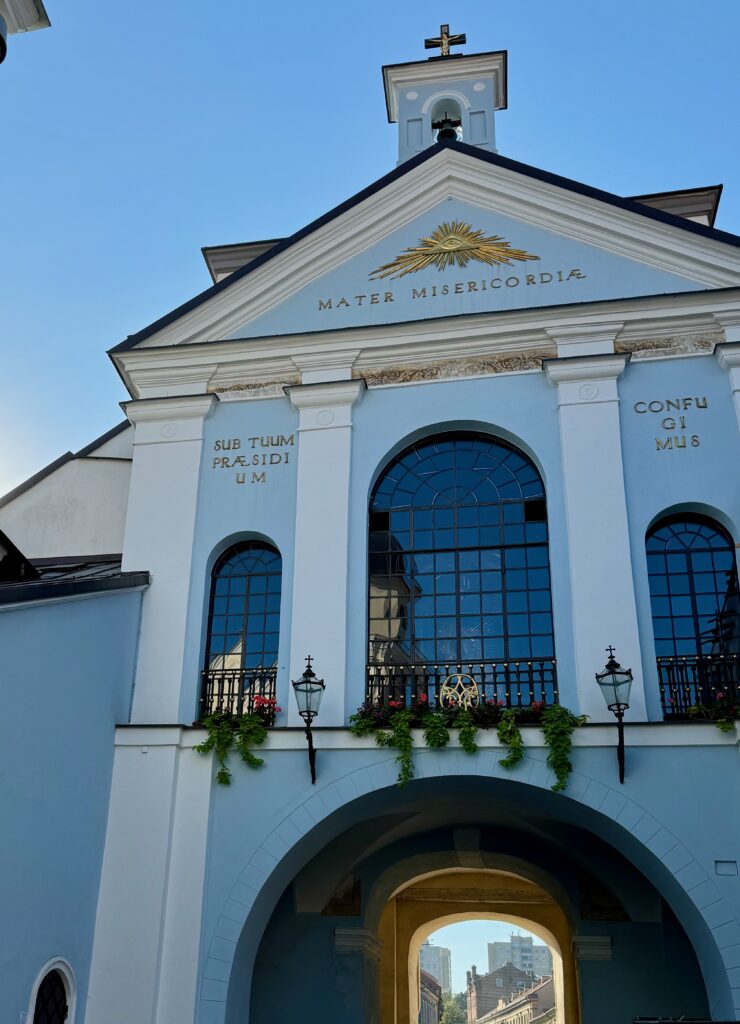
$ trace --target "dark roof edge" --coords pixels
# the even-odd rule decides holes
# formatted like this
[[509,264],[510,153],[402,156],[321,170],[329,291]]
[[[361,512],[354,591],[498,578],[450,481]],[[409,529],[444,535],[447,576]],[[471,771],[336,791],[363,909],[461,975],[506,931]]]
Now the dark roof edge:
[[283,238],[275,238],[273,239],[260,239],[243,242],[233,243],[227,243],[218,245],[202,246],[200,251],[204,254],[214,250],[219,250],[227,248],[237,248],[246,246],[265,245],[274,245],[284,240]]
[[74,460],[76,456],[70,451],[68,451],[0,498],[0,509],[26,491],[30,489],[46,477],[50,475],[67,463]]
[[109,356],[135,348],[139,343],[174,322],[237,281],[251,273],[300,240],[351,209],[445,149],[453,149],[474,158],[613,206],[649,219],[740,248],[740,236],[715,229],[640,203],[531,166],[458,141],[446,140],[436,144],[400,165],[373,183],[296,232],[257,258],[108,350]]
[[12,490],[0,497],[0,509],[53,473],[67,463],[76,459],[86,457],[99,446],[121,433],[130,425],[129,421],[125,420],[91,442],[86,446],[75,453],[68,451],[24,481]]
[[105,443],[122,433],[131,426],[130,422],[126,419],[121,422],[91,442],[83,448],[74,453],[75,458],[83,458],[90,454]]
[[127,590],[148,586],[150,582],[149,572],[124,572],[116,576],[108,578],[37,582],[0,585],[0,606],[10,604],[56,599],[119,590]]

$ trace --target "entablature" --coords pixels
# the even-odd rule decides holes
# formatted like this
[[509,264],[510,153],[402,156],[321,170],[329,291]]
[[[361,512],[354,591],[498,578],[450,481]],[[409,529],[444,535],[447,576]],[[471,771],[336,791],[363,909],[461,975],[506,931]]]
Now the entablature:
[[740,319],[740,287],[711,292],[706,291],[547,308],[422,320],[402,325],[396,324],[185,345],[142,348],[113,354],[113,358],[133,398],[146,398],[214,393],[226,400],[282,396],[284,386],[362,376],[370,387],[394,384],[539,370],[543,359],[572,354],[629,353],[638,358],[668,358],[674,355],[707,354],[726,339],[725,326]]

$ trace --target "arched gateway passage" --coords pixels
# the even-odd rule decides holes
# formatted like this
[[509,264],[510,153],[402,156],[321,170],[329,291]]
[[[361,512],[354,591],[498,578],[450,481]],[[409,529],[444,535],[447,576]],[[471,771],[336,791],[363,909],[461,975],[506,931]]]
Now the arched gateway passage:
[[[417,779],[401,792],[389,783],[322,815],[313,796],[314,823],[281,859],[253,902],[234,952],[221,1019],[208,1006],[209,1020],[240,1024],[264,1024],[278,1019],[331,1020],[333,1024],[415,1024],[409,973],[414,950],[437,920],[458,914],[490,912],[540,929],[561,956],[562,1024],[592,1019],[611,1024],[642,1016],[732,1018],[731,994],[721,957],[696,904],[660,860],[616,817],[540,788],[497,778],[451,774]],[[573,792],[588,790],[588,780],[573,776]],[[417,757],[420,775],[428,770],[431,754]],[[631,820],[630,802],[620,795],[625,822]],[[328,806],[334,794],[332,785],[323,790],[322,806]],[[223,952],[219,946],[214,968],[223,971]],[[305,809],[286,820],[295,824],[309,814]],[[383,777],[384,763],[378,766],[377,781]],[[394,776],[388,762],[388,783]]]

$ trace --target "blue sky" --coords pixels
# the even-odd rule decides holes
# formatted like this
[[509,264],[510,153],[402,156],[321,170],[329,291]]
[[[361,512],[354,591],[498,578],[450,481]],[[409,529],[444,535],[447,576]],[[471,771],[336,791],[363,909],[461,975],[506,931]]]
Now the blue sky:
[[[488,960],[487,943],[495,941],[508,941],[513,932],[523,935],[532,935],[527,930],[514,927],[511,923],[495,921],[474,920],[449,925],[433,933],[428,939],[432,944],[449,948],[451,952],[452,984],[454,992],[466,991],[466,973],[474,964],[480,974],[488,972]],[[543,944],[541,939],[533,935],[534,943]]]
[[626,195],[719,183],[726,185],[716,226],[740,233],[740,131],[738,125],[740,6],[735,0],[711,0],[701,8],[687,0],[505,4],[481,0],[356,4],[330,2],[258,4],[232,0],[209,6],[185,0],[119,4],[46,0],[53,28],[11,39],[8,56],[0,71],[0,93],[3,97],[0,238],[0,494],[68,449],[77,449],[121,419],[118,403],[126,396],[105,351],[210,284],[200,246],[287,235],[379,177],[395,164],[395,127],[386,123],[380,68],[382,64],[425,58],[422,41],[445,21],[469,36],[465,51],[509,50],[509,109],[497,115],[497,141],[502,154]]

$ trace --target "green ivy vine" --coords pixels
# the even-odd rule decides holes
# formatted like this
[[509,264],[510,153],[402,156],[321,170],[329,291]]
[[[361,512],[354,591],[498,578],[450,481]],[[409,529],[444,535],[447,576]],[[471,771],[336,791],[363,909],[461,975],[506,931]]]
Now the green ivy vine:
[[570,758],[574,728],[584,725],[586,721],[586,716],[577,716],[562,705],[554,705],[543,709],[541,724],[546,744],[549,749],[547,764],[556,776],[556,783],[551,787],[556,793],[566,790],[572,766]]
[[515,709],[507,708],[502,712],[500,721],[497,726],[497,735],[500,742],[508,749],[508,754],[498,762],[504,769],[512,769],[522,760],[525,754],[525,745],[517,719]]
[[262,713],[248,713],[238,716],[223,712],[218,712],[206,717],[202,723],[208,734],[206,740],[194,748],[197,752],[205,754],[214,751],[219,768],[216,775],[217,783],[230,786],[232,775],[227,763],[231,749],[236,749],[243,762],[253,769],[263,766],[264,760],[253,753],[252,747],[263,745],[268,735],[268,726]]
[[441,750],[449,745],[451,730],[457,730],[459,743],[465,753],[474,754],[478,749],[476,738],[479,729],[496,728],[498,739],[508,752],[499,762],[503,768],[511,770],[524,759],[526,749],[521,730],[521,724],[541,725],[549,749],[547,763],[556,780],[552,788],[556,793],[565,790],[572,767],[570,757],[574,729],[585,724],[586,716],[578,716],[560,705],[546,707],[541,703],[512,708],[493,702],[468,708],[452,707],[433,709],[429,707],[427,697],[423,694],[408,707],[395,700],[385,707],[365,702],[350,719],[350,731],[357,736],[374,735],[379,747],[396,749],[398,770],[397,784],[403,788],[414,776],[412,728],[421,728],[425,744],[430,749]]

